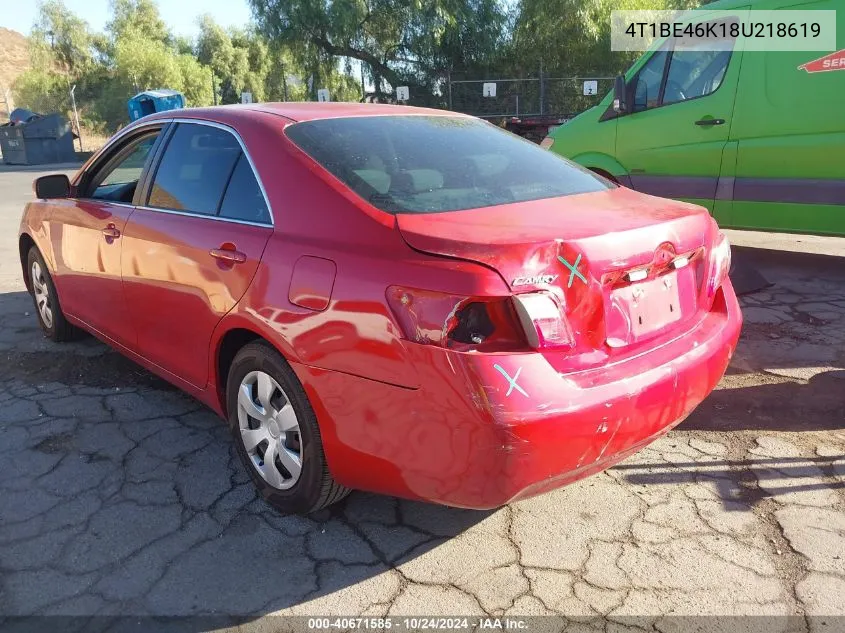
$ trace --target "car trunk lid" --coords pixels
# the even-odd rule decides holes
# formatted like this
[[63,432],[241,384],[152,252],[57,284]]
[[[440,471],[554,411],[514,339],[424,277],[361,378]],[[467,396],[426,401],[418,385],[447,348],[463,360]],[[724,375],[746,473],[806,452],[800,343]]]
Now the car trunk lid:
[[398,214],[397,219],[400,232],[411,247],[422,252],[477,262],[497,271],[515,294],[544,288],[559,296],[581,352],[627,348],[649,340],[693,318],[702,308],[701,294],[707,269],[707,254],[715,236],[715,225],[703,207],[652,197],[621,187],[610,190],[485,208],[432,214]]

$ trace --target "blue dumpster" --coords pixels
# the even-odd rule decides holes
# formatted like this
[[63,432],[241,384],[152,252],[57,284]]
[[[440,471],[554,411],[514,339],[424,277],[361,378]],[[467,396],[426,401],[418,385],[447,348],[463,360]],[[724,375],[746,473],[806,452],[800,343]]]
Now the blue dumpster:
[[23,109],[16,109],[11,113],[10,122],[0,126],[0,152],[6,164],[34,165],[39,164],[68,162],[77,160],[73,145],[73,136],[70,124],[64,117],[57,113],[46,115],[37,114]]
[[130,121],[134,121],[144,116],[154,113],[168,110],[184,108],[186,103],[184,95],[180,92],[168,89],[144,90],[128,100],[128,108]]

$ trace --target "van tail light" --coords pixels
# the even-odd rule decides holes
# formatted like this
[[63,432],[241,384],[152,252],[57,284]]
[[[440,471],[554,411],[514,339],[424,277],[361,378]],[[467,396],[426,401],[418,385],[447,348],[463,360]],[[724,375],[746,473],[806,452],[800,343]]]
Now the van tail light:
[[713,298],[719,288],[728,276],[731,264],[731,250],[729,242],[725,234],[719,233],[711,250],[710,257],[710,264],[707,285],[707,294],[708,298]]
[[568,348],[573,346],[574,339],[570,326],[563,313],[562,307],[551,294],[544,292],[517,294],[513,298],[519,320],[526,335],[529,347],[536,349]]
[[465,297],[432,291],[391,286],[387,291],[388,302],[407,340],[462,351],[494,352],[571,347],[574,341],[571,330],[557,302],[550,294],[541,292],[522,294],[511,297]]
[[554,144],[554,140],[551,136],[547,136],[540,142],[540,147],[547,150],[551,150]]

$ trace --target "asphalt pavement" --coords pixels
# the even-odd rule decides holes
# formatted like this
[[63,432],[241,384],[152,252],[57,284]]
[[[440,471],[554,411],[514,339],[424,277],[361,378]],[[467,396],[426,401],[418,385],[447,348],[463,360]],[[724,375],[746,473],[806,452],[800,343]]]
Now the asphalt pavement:
[[35,614],[87,616],[236,615],[247,619],[246,627],[267,628],[267,615],[551,615],[582,618],[581,625],[599,630],[677,629],[677,615],[752,615],[794,616],[744,622],[761,630],[845,631],[845,599],[845,240],[811,237],[803,248],[798,237],[730,232],[735,243],[753,242],[736,252],[759,269],[773,286],[742,298],[746,324],[735,358],[717,390],[675,431],[613,469],[563,489],[490,512],[473,512],[361,493],[311,517],[282,516],[257,499],[221,421],[203,406],[91,338],[59,346],[43,339],[21,277],[17,246],[18,220],[38,170],[0,169],[0,617]]

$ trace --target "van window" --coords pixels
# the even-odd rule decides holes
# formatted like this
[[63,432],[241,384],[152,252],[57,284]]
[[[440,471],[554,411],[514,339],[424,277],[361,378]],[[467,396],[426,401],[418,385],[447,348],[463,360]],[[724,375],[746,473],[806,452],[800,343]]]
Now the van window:
[[717,44],[709,42],[708,48],[715,48],[719,50],[707,50],[672,39],[665,42],[640,69],[635,76],[634,113],[664,105],[671,104],[708,95],[718,89],[724,79],[735,43],[733,39],[717,40]]
[[635,89],[634,112],[645,110],[659,105],[659,93],[667,57],[667,50],[663,49],[656,51],[638,72]]
[[709,50],[696,50],[692,47],[687,49],[673,51],[669,63],[668,73],[662,103],[667,104],[674,103],[707,95],[715,91],[720,86],[725,75],[731,54],[730,50],[713,51]]

